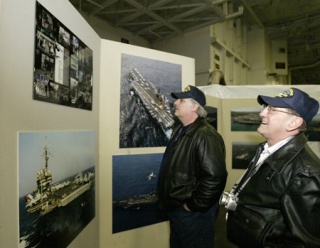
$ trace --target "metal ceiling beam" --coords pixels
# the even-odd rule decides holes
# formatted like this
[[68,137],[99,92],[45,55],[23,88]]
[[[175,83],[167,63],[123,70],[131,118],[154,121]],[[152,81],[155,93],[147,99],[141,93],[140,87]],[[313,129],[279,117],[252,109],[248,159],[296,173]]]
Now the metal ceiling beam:
[[149,31],[150,33],[158,37],[159,38],[164,38],[162,36],[150,30]]
[[[177,15],[172,18],[168,19],[168,22],[172,23],[173,22],[178,22],[181,18],[189,16],[200,12],[208,8],[206,5],[200,5],[198,8],[194,9],[191,10],[183,13],[184,14]],[[162,25],[157,24],[150,27],[144,29],[138,32],[138,35],[140,35],[150,30],[153,30],[161,26]],[[177,34],[181,34],[183,32],[181,31],[179,32],[177,32]]]
[[[241,16],[243,13],[243,7],[241,6],[239,7],[237,12],[228,13],[227,9],[227,5],[231,2],[228,0],[205,0],[205,1],[209,7],[210,7],[220,16],[222,20],[226,20],[235,18]],[[222,4],[222,8],[218,6],[218,5]]]
[[[108,0],[106,1],[101,4],[98,4],[101,6],[99,6],[95,8],[94,8],[89,12],[88,13],[89,16],[93,16],[97,14],[97,13],[102,11],[106,8],[118,1],[119,0]],[[89,0],[86,1],[93,3],[95,1]]]
[[136,12],[126,17],[121,19],[122,20],[114,25],[117,27],[125,25],[132,20],[144,14],[142,11],[136,11]]
[[[121,18],[123,19],[114,26],[121,26],[130,21],[144,14],[146,12],[140,11],[142,10],[137,11],[137,9],[134,9],[135,13],[126,17],[127,18]],[[172,2],[174,0],[163,0],[161,1],[157,1],[156,3],[149,6],[148,7],[149,10],[156,9],[158,9],[160,5],[161,6],[168,3]]]
[[174,0],[160,0],[155,3],[149,6],[149,9],[154,9],[164,5],[173,1]]
[[168,6],[158,7],[151,7],[148,9],[153,10],[158,10],[175,9],[192,8],[196,7],[203,4],[204,3],[194,3],[192,4],[176,4]]
[[227,20],[232,19],[234,19],[242,15],[243,15],[243,8],[244,7],[240,6],[237,12],[232,13],[225,16],[226,21]]
[[241,2],[245,9],[249,12],[251,16],[254,20],[259,26],[260,28],[264,29],[265,27],[264,25],[254,11],[251,7],[247,2],[246,0],[241,0]]
[[[140,11],[148,15],[161,23],[160,27],[161,25],[166,26],[171,29],[177,33],[181,33],[181,30],[180,30],[175,26],[150,10],[146,8],[137,2],[133,0],[124,0],[128,3],[135,7]],[[144,31],[147,31],[152,30],[152,28],[149,28]],[[141,32],[138,32],[138,34],[141,34]]]
[[[104,7],[103,6],[91,0],[85,0],[88,2],[100,8]],[[80,5],[82,1],[80,0]]]
[[109,10],[101,11],[100,14],[107,14],[105,15],[112,14],[124,14],[129,13],[127,14],[134,13],[137,11],[134,9],[124,9],[122,10]]
[[141,22],[130,22],[122,24],[122,26],[133,26],[144,25],[148,25],[155,24],[158,22],[154,21],[145,21]]
[[176,15],[168,20],[170,21],[170,22],[182,19],[183,18],[190,16],[203,11],[207,9],[208,8],[206,4],[199,4],[198,7],[182,13],[183,14]]
[[211,21],[209,22],[213,21],[214,18],[215,21],[219,21],[221,18],[219,17],[215,18],[211,17],[204,17],[200,18],[188,18],[188,19],[186,18],[179,20],[174,21],[174,20],[171,22],[181,22],[179,23],[188,22],[203,21]]
[[211,8],[223,19],[225,18],[225,14],[222,8],[221,8],[216,5],[221,4],[226,4],[224,3],[228,1],[226,0],[204,0],[205,3]]
[[[200,12],[206,9],[208,9],[207,8],[206,4],[185,4],[179,5],[167,6],[162,8],[159,3],[152,5],[147,9],[152,10],[169,9],[186,8],[190,8],[190,7],[195,8],[193,9],[191,10],[183,13],[179,15],[174,16],[174,18],[170,18],[168,21],[169,23],[177,21],[183,18]],[[126,26],[126,23],[130,21],[143,14],[145,14],[141,11],[140,11],[127,17],[122,19],[116,26]],[[154,29],[151,26],[150,30]],[[165,2],[170,2],[168,1],[162,1]],[[196,8],[193,7],[198,7]],[[147,31],[149,30],[144,30]]]

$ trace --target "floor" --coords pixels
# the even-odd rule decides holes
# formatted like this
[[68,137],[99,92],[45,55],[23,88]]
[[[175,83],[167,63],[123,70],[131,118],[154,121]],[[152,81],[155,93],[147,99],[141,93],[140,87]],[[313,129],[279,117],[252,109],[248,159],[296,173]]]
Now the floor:
[[238,247],[232,244],[227,241],[226,219],[226,210],[224,207],[220,206],[219,214],[215,224],[215,248],[234,248]]

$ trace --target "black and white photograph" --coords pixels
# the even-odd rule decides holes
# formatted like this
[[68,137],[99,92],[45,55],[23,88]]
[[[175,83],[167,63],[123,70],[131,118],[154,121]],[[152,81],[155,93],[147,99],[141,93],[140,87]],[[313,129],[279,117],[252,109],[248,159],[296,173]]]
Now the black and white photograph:
[[171,96],[171,92],[181,92],[182,69],[182,65],[126,54],[122,54],[121,59],[120,119],[120,148],[153,147],[160,147],[166,145],[172,133],[172,128],[175,122],[172,110],[174,100]]
[[81,109],[92,110],[92,92],[93,84],[92,80],[93,70],[93,51],[85,45],[81,40],[61,23],[48,11],[39,3],[37,2],[36,8],[35,43],[34,71],[33,94],[33,99],[37,100]]
[[64,47],[65,47],[69,48],[70,46],[70,33],[61,25],[59,26],[58,43],[59,43]]
[[36,247],[41,248],[48,248],[67,247],[95,216],[95,131],[72,131],[70,132],[22,132],[18,133],[19,145],[19,215],[20,236],[19,247],[22,248]]

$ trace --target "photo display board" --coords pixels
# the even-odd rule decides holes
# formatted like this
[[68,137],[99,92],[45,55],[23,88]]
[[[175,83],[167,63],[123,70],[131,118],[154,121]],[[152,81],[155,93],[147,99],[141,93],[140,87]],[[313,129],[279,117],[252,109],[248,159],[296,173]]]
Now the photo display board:
[[33,99],[81,109],[92,110],[92,94],[93,56],[92,50],[88,47],[74,34],[39,3],[37,1],[36,6],[35,39],[34,70],[33,95]]

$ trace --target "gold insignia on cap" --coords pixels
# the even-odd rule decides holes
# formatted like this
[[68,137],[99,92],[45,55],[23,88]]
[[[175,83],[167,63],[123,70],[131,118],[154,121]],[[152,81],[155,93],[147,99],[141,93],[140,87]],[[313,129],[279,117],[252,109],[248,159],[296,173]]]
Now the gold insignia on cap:
[[185,92],[185,93],[190,91],[190,89],[191,91],[190,86],[186,86],[188,87],[184,87],[186,88],[182,91],[184,92]]
[[291,88],[287,90],[278,95],[278,97],[281,97],[279,98],[284,97],[292,97],[294,94],[293,89]]

